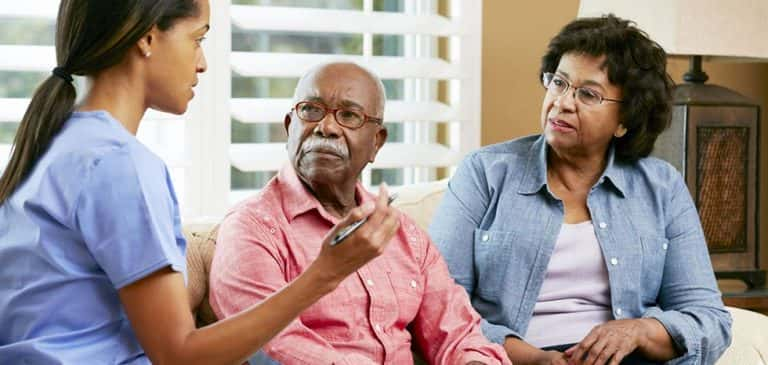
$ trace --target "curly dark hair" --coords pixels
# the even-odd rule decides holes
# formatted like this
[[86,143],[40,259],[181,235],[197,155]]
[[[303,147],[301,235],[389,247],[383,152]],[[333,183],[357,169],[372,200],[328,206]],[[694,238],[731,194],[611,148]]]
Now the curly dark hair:
[[595,57],[605,56],[604,68],[611,83],[620,87],[622,91],[623,101],[620,105],[620,121],[627,130],[626,135],[621,138],[614,138],[616,158],[626,161],[633,161],[649,155],[659,134],[668,127],[670,119],[673,82],[666,70],[666,53],[659,44],[649,39],[646,33],[636,27],[633,22],[609,14],[601,17],[576,19],[565,26],[550,42],[546,53],[542,58],[539,77],[548,72],[554,73],[563,55],[569,53],[583,54]]

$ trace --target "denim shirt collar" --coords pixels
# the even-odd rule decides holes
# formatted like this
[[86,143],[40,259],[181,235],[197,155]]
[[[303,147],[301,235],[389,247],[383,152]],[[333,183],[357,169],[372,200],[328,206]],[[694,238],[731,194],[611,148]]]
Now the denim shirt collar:
[[[540,191],[547,183],[547,151],[548,147],[544,135],[540,135],[530,148],[523,178],[518,189],[518,193],[526,195],[534,194]],[[615,160],[615,147],[611,143],[608,153],[608,161],[606,167],[596,185],[600,185],[605,181],[609,181],[616,191],[621,197],[625,197],[626,188],[624,174],[620,163]]]

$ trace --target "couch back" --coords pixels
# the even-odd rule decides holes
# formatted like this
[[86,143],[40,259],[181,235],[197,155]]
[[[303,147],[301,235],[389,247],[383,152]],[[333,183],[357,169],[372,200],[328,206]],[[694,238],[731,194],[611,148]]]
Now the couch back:
[[[214,254],[216,234],[215,224],[208,223],[185,224],[185,234],[188,240],[187,251],[188,275],[188,284],[191,306],[195,312],[198,326],[202,326],[215,322],[216,318],[208,302],[208,277],[211,261]],[[750,364],[768,365],[768,317],[757,313],[734,308],[728,308],[733,316],[733,342],[716,365]],[[447,180],[434,182],[408,185],[395,189],[400,196],[393,204],[405,214],[409,215],[423,229],[427,229],[447,187]]]

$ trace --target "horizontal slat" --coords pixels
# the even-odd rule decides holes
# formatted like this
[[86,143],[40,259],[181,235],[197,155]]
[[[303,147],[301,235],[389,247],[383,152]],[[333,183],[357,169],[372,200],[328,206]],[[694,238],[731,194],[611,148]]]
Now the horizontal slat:
[[30,99],[24,98],[0,98],[0,122],[20,122],[28,106]]
[[335,61],[353,62],[364,65],[381,78],[386,79],[420,78],[435,79],[457,79],[462,78],[458,65],[434,58],[375,57],[351,56],[324,54],[297,54],[275,53],[241,52],[232,52],[231,59],[232,69],[242,76],[259,77],[299,77],[315,65]]
[[361,11],[343,10],[312,9],[291,7],[233,5],[231,9],[232,20],[238,27],[249,30],[260,30],[302,32],[361,33],[390,34],[421,34],[439,36],[449,36],[460,35],[461,29],[457,22],[452,21],[445,17],[437,15],[409,15],[401,13],[381,12],[365,13]]
[[[439,144],[418,144],[390,143],[384,145],[371,167],[376,168],[423,167],[441,167],[454,165],[460,161],[459,153]],[[287,160],[287,154],[284,143],[262,143],[258,144],[231,144],[230,149],[230,158],[232,165],[242,171],[277,171]]]
[[11,148],[11,144],[0,144],[0,171],[3,171],[10,157]]
[[24,0],[22,1],[9,1],[4,5],[0,5],[0,17],[13,17],[36,18],[44,18],[54,20],[57,16],[60,0]]
[[[20,122],[30,102],[30,98],[0,98],[0,122]],[[156,120],[177,120],[183,117],[158,111],[152,109],[148,109],[144,117],[145,120],[149,119]]]
[[53,46],[10,45],[0,45],[0,71],[27,71],[50,72],[55,66],[56,61],[55,50]]
[[[293,100],[288,98],[236,98],[231,100],[231,109],[233,117],[244,123],[282,123],[283,118],[293,105]],[[459,118],[456,110],[448,105],[438,102],[407,102],[396,100],[398,101],[387,101],[385,109],[384,118],[386,122],[413,121],[434,122],[455,121]]]

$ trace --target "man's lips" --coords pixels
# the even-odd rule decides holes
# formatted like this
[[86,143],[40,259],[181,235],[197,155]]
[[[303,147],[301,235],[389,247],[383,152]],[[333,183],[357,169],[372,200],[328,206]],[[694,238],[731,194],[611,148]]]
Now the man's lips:
[[306,150],[304,153],[305,155],[313,153],[319,154],[330,155],[340,158],[344,157],[336,151],[331,149],[319,148],[313,148],[315,149]]

